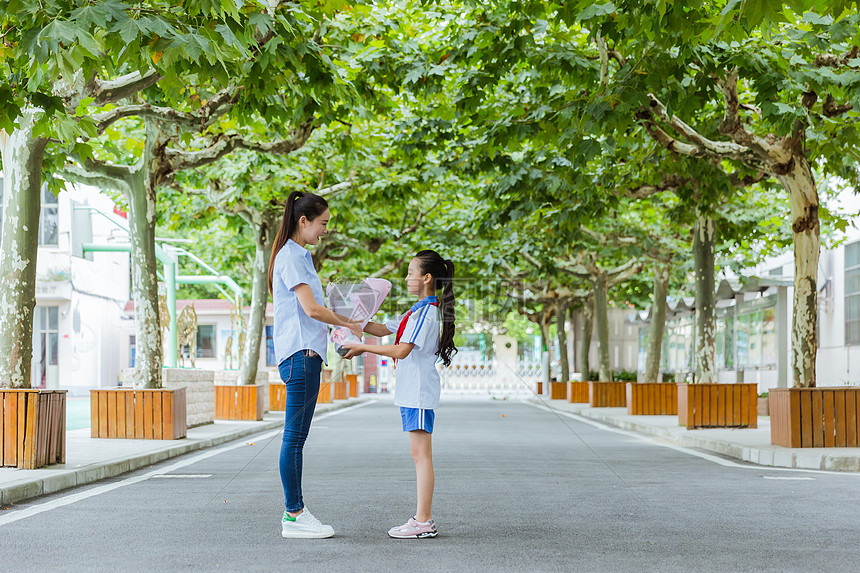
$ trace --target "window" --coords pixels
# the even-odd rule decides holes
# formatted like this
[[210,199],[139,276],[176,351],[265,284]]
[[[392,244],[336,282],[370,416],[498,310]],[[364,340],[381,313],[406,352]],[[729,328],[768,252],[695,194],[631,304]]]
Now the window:
[[739,369],[759,367],[771,367],[776,365],[776,332],[775,325],[776,311],[771,296],[752,303],[756,311],[747,307],[746,313],[742,310],[736,321],[737,327],[736,335],[737,343],[737,365]]
[[717,317],[716,322],[715,347],[715,364],[717,369],[723,368],[725,363],[725,319]]
[[34,313],[33,344],[33,356],[36,362],[33,374],[33,386],[39,388],[53,387],[56,381],[58,361],[58,307],[54,306],[47,307],[37,306]]
[[638,333],[639,344],[638,347],[637,367],[638,371],[643,372],[646,370],[647,362],[647,351],[650,338],[651,325],[647,325],[639,328]]
[[273,326],[269,325],[265,325],[266,357],[266,362],[267,366],[277,366],[276,361],[276,357],[274,347],[273,330]]
[[761,366],[762,360],[762,313],[759,311],[750,314],[749,325],[749,360],[748,364],[751,366]]
[[56,196],[51,192],[46,183],[42,190],[42,200],[39,230],[39,246],[58,246],[58,201]]
[[845,246],[845,345],[860,344],[860,241]]
[[693,332],[694,316],[688,315],[668,320],[664,336],[662,358],[661,363],[664,371],[669,372],[690,371],[692,362],[694,341]]
[[746,314],[738,317],[736,322],[737,328],[736,338],[737,348],[737,364],[740,369],[749,366],[749,353],[750,323],[750,315]]
[[724,344],[725,348],[725,360],[724,364],[726,369],[733,369],[735,365],[735,346],[734,335],[735,319],[733,315],[726,316],[725,325],[725,340]]
[[765,309],[762,313],[762,325],[761,362],[763,366],[775,365],[777,361],[776,352],[776,335],[775,322],[776,312],[775,308]]
[[[215,325],[198,325],[196,335],[196,358],[216,358],[216,342]],[[190,358],[190,345],[185,345],[180,348],[180,352],[183,358]]]
[[216,358],[216,352],[215,325],[199,325],[197,332],[197,346],[196,353],[199,358]]

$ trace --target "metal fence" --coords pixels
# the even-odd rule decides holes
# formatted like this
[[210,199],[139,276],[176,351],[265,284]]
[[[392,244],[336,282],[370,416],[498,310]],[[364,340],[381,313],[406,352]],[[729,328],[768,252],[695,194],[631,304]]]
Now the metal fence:
[[541,375],[541,366],[539,362],[529,362],[521,361],[514,364],[503,363],[494,360],[480,363],[455,363],[448,367],[440,368],[442,394],[461,394],[523,397],[533,395]]

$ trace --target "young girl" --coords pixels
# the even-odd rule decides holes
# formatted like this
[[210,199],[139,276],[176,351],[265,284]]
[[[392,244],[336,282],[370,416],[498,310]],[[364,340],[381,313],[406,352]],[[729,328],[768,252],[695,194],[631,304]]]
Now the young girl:
[[[393,527],[387,534],[398,539],[435,537],[438,533],[431,509],[434,486],[431,439],[434,422],[434,410],[438,405],[440,393],[440,379],[435,364],[439,358],[448,367],[456,350],[453,341],[455,332],[453,283],[454,265],[433,250],[422,250],[410,262],[406,279],[408,292],[420,300],[406,313],[383,324],[369,322],[364,329],[365,333],[379,337],[396,333],[395,344],[382,346],[353,343],[343,345],[349,349],[345,359],[369,352],[393,358],[396,366],[395,404],[400,406],[403,431],[409,433],[412,456],[415,464],[417,483],[417,512],[404,525]],[[435,295],[438,289],[442,289],[441,303]]]

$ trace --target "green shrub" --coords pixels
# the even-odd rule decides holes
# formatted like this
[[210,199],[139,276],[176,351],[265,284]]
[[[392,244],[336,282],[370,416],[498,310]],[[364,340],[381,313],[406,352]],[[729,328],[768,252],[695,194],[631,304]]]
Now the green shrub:
[[628,381],[635,382],[637,379],[637,371],[629,371],[623,370],[613,372],[613,379],[616,381]]

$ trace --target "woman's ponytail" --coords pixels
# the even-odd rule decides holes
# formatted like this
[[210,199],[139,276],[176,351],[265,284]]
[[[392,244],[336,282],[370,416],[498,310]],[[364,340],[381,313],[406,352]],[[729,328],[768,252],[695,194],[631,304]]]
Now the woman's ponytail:
[[453,290],[454,268],[454,263],[450,260],[443,259],[439,254],[431,250],[420,251],[416,256],[420,261],[420,274],[432,274],[435,290],[442,289],[442,294],[440,300],[440,306],[442,325],[439,347],[437,354],[442,360],[444,366],[449,366],[454,355],[457,351],[454,341],[455,331],[455,298]]
[[268,286],[271,294],[273,291],[274,263],[277,255],[288,240],[294,237],[297,230],[299,221],[303,215],[310,221],[314,220],[325,212],[328,207],[326,200],[314,194],[300,191],[292,191],[288,197],[285,204],[281,225],[274,241],[270,258],[268,272]]

